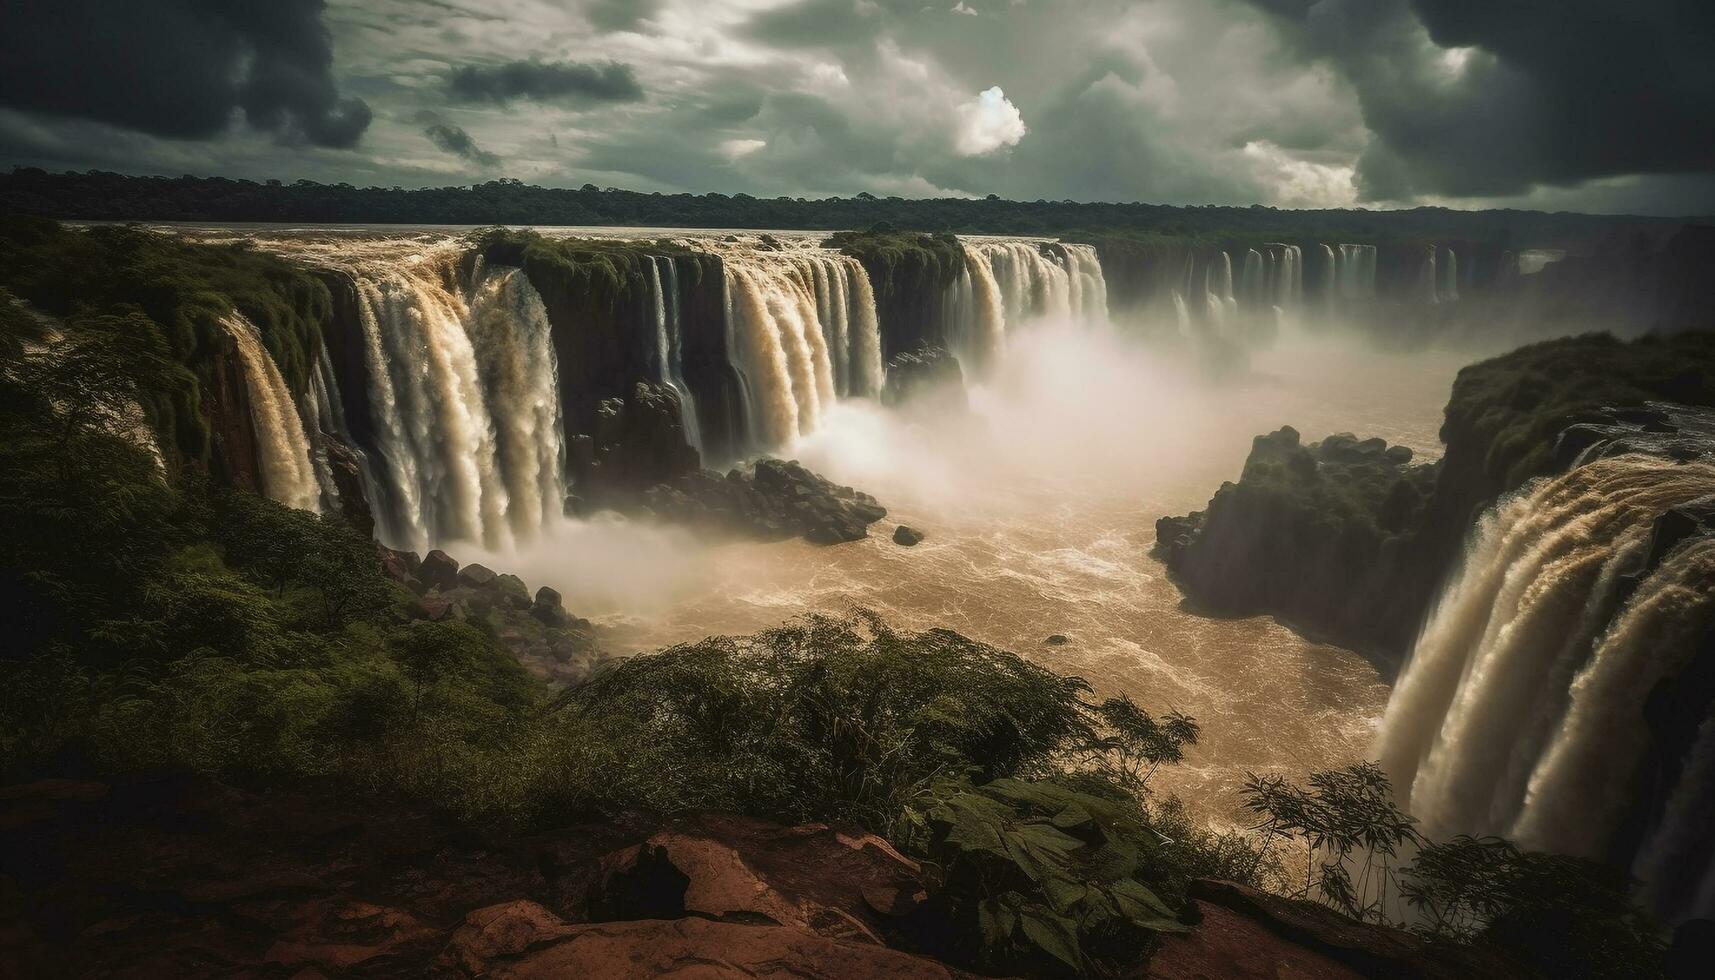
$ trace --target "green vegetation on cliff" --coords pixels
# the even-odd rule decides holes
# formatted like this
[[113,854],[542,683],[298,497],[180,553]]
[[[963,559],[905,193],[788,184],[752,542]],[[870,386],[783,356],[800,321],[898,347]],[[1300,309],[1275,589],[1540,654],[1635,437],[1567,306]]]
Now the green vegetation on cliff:
[[827,245],[857,259],[864,267],[874,288],[878,317],[883,336],[883,357],[889,357],[925,344],[943,345],[943,306],[947,292],[965,266],[964,249],[953,235],[901,232],[884,223],[864,232],[841,232],[829,237]]
[[77,229],[34,218],[0,217],[0,287],[68,326],[97,331],[125,323],[124,330],[157,336],[166,356],[193,374],[196,382],[171,391],[148,392],[143,407],[159,433],[167,456],[208,466],[211,450],[206,392],[211,388],[216,353],[229,343],[219,321],[236,309],[255,324],[291,390],[304,391],[332,304],[326,287],[310,272],[240,243],[221,245],[188,242],[170,234],[114,225]]

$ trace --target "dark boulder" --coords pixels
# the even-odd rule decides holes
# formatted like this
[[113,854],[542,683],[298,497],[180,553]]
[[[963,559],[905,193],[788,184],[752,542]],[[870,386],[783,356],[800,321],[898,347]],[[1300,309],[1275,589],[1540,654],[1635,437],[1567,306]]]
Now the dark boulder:
[[551,627],[563,627],[569,625],[572,618],[564,608],[561,595],[551,587],[543,586],[537,592],[531,610],[531,615],[539,621]]
[[472,563],[461,567],[456,574],[456,580],[459,585],[469,588],[476,589],[486,588],[494,583],[497,577],[495,572],[480,564]]
[[925,534],[907,525],[898,525],[892,537],[893,541],[901,546],[912,547],[924,540]]
[[641,496],[642,505],[652,516],[712,533],[764,540],[782,540],[796,535],[816,544],[827,545],[863,539],[868,533],[868,527],[886,515],[886,509],[871,496],[820,477],[795,460],[786,461],[765,457],[721,475],[704,469],[647,489]]
[[438,549],[429,552],[423,559],[416,572],[416,577],[431,589],[449,590],[457,586],[458,563],[443,551]]
[[521,610],[529,610],[532,606],[532,601],[526,585],[518,576],[503,573],[497,576],[493,584],[503,601],[510,607]]
[[895,355],[889,362],[882,397],[884,404],[895,407],[922,406],[939,413],[962,414],[968,410],[968,399],[964,384],[963,372],[957,358],[943,347],[928,347]]

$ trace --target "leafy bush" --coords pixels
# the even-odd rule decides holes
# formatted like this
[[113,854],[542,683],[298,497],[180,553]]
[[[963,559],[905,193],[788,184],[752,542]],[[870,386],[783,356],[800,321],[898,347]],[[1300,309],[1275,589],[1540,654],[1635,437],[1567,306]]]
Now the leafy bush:
[[1631,901],[1626,874],[1595,863],[1561,855],[1522,851],[1503,839],[1462,836],[1443,843],[1426,840],[1393,802],[1387,779],[1376,764],[1367,762],[1312,774],[1308,790],[1276,776],[1249,777],[1244,793],[1245,807],[1262,819],[1257,827],[1267,847],[1285,840],[1303,847],[1306,864],[1303,882],[1288,888],[1289,894],[1320,902],[1359,919],[1413,929],[1434,940],[1491,947],[1527,971],[1547,977],[1607,978],[1660,976],[1665,949],[1658,924]]
[[1523,851],[1503,839],[1463,837],[1425,846],[1404,873],[1400,891],[1420,918],[1417,929],[1433,936],[1494,947],[1545,976],[1576,978],[1634,978],[1658,975],[1665,951],[1658,925],[1631,903],[1626,875],[1602,865],[1566,856]]
[[561,697],[556,715],[635,752],[612,776],[613,791],[661,810],[728,809],[788,820],[839,818],[874,829],[886,828],[913,796],[936,779],[975,769],[980,779],[1047,773],[1057,752],[1092,737],[1080,698],[1088,686],[947,630],[898,633],[869,613],[841,619],[812,615],[749,637],[714,637],[615,664]]
[[1168,905],[1141,881],[1150,869],[1147,826],[1136,802],[1081,792],[1055,781],[1001,778],[977,786],[966,780],[939,780],[906,815],[896,836],[925,858],[941,913],[955,925],[953,955],[999,969],[1088,973],[1103,966],[1117,966],[1137,960],[1158,934],[1188,931]]

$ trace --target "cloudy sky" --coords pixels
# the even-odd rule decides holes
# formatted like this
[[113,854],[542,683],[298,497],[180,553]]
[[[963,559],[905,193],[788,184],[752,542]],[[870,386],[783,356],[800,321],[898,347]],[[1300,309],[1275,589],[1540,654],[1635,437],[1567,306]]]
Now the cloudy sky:
[[1715,3],[1704,0],[562,0],[9,0],[0,7],[0,164],[411,186],[469,183],[502,176],[548,185],[815,197],[857,193],[1312,206],[1436,204],[1715,214]]

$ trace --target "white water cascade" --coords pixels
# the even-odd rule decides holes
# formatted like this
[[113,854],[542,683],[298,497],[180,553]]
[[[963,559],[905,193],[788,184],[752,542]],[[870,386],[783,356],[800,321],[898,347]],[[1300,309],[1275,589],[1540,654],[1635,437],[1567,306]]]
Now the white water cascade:
[[1220,251],[1213,256],[1205,271],[1205,305],[1209,321],[1217,334],[1224,334],[1230,322],[1237,316],[1238,304],[1234,291],[1231,258],[1227,251]]
[[530,537],[548,521],[563,514],[566,494],[564,444],[558,374],[547,311],[540,297],[521,269],[491,270],[478,285],[472,305],[469,331],[494,425],[497,458],[507,496],[506,515],[510,531],[517,537]]
[[1270,243],[1265,246],[1267,271],[1265,278],[1269,300],[1277,311],[1296,309],[1303,293],[1303,270],[1302,251],[1300,246],[1280,243]]
[[964,349],[955,352],[980,359],[999,353],[1006,335],[1030,318],[1039,316],[1106,324],[1109,318],[1106,281],[1095,248],[1090,245],[1010,240],[962,241],[967,267],[951,288],[948,332]]
[[[1678,464],[1644,455],[1627,455],[1588,463],[1557,479],[1540,481],[1492,508],[1476,528],[1458,576],[1446,587],[1388,704],[1375,751],[1423,832],[1438,840],[1457,834],[1505,836],[1528,848],[1595,857],[1603,855],[1636,796],[1636,781],[1650,744],[1644,703],[1657,683],[1683,670],[1699,639],[1715,622],[1715,540],[1692,537],[1645,569],[1653,522],[1667,510],[1715,495],[1715,467],[1702,463]],[[1705,829],[1686,819],[1696,808],[1672,806],[1639,853],[1636,870],[1661,907],[1715,913],[1715,882]],[[1704,800],[1715,790],[1715,738],[1707,729],[1677,783],[1676,798]],[[1668,867],[1683,875],[1687,855],[1694,855],[1691,882],[1697,892],[1664,901],[1660,882]]]
[[529,534],[563,506],[563,439],[560,428],[555,365],[546,313],[534,288],[517,269],[484,274],[468,300],[460,283],[457,248],[445,248],[354,271],[377,442],[384,463],[390,544],[419,549],[461,539],[501,548],[517,534]]
[[[734,251],[724,256],[728,350],[745,396],[747,422],[752,440],[766,449],[789,446],[798,436],[813,432],[841,392],[866,398],[879,394],[883,379],[879,329],[873,293],[866,273],[856,259],[819,249],[803,248],[794,253]],[[836,381],[836,357],[841,368]]]
[[1377,249],[1375,245],[1339,244],[1334,256],[1332,298],[1338,308],[1349,309],[1373,301],[1375,290]]
[[235,310],[220,322],[233,338],[242,366],[257,446],[258,464],[265,494],[272,499],[291,507],[314,511],[320,510],[321,487],[313,464],[309,441],[297,407],[274,360],[267,350],[255,325]]
[[1452,248],[1440,248],[1439,279],[1436,290],[1438,301],[1449,302],[1458,300],[1460,295],[1460,285],[1458,261],[1457,255]]
[[650,282],[655,331],[653,358],[656,380],[670,386],[676,394],[680,409],[681,421],[688,443],[702,455],[704,448],[697,408],[693,393],[683,377],[681,303],[676,262],[670,257],[650,256]]

